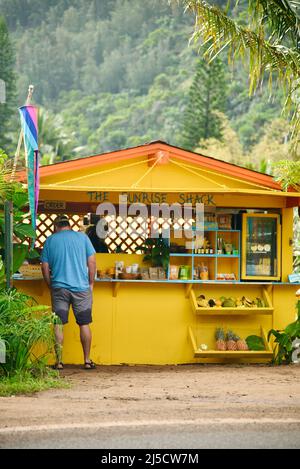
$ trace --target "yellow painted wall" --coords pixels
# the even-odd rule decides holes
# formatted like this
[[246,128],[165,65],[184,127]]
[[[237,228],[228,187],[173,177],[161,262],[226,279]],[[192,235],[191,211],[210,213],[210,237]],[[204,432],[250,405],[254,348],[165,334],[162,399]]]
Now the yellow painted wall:
[[[267,332],[272,326],[272,318],[268,316],[239,317],[225,316],[214,316],[213,312],[207,317],[198,316],[193,312],[190,301],[185,295],[185,284],[122,283],[115,298],[113,295],[113,284],[108,282],[96,282],[94,292],[93,323],[91,327],[93,332],[92,359],[99,364],[170,364],[193,363],[199,361],[193,357],[193,351],[188,334],[188,327],[191,326],[195,332],[198,345],[205,343],[214,348],[214,332],[216,326],[230,327],[244,337],[252,333],[258,334],[261,324]],[[282,328],[295,319],[295,294],[297,287],[292,285],[278,285],[273,287],[274,319],[274,328]],[[203,293],[208,297],[231,296],[239,296],[246,295],[252,298],[261,294],[261,285],[202,285],[194,286],[196,295]],[[70,364],[81,364],[83,360],[78,329],[71,311],[70,322],[65,327],[65,341],[63,361]],[[33,295],[42,304],[50,304],[49,291],[42,280],[30,281],[15,281],[16,286],[22,290]],[[212,359],[201,359],[208,362]]]

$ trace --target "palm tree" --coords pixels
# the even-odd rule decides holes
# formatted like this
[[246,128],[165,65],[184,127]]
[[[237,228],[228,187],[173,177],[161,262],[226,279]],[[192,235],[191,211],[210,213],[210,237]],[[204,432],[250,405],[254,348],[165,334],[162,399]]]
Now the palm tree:
[[56,116],[40,107],[38,119],[39,139],[39,150],[41,157],[41,164],[52,164],[58,161],[62,161],[66,159],[70,159],[73,155],[73,145],[71,139],[64,130],[62,120],[60,116]]
[[[249,67],[250,85],[250,95],[262,84],[263,79],[267,77],[271,91],[275,79],[276,83],[284,87],[286,94],[284,109],[291,117],[291,136],[294,150],[298,142],[298,136],[300,129],[300,101],[296,94],[300,89],[300,18],[299,13],[300,1],[276,0],[248,0],[249,22],[247,26],[241,25],[230,16],[231,12],[229,6],[224,10],[206,1],[198,0],[177,0],[185,5],[186,10],[195,15],[195,25],[192,40],[197,43],[205,43],[208,47],[205,53],[212,61],[219,53],[227,49],[229,62],[233,63],[241,58]],[[239,2],[235,0],[236,7]]]

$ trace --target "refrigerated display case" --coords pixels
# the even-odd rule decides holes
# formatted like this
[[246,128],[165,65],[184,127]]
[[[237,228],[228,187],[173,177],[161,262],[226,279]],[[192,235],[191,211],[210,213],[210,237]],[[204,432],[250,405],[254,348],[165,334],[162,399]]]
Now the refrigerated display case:
[[281,238],[281,232],[280,215],[276,214],[243,214],[242,237],[242,279],[247,280],[280,280],[281,276],[281,264],[280,260]]

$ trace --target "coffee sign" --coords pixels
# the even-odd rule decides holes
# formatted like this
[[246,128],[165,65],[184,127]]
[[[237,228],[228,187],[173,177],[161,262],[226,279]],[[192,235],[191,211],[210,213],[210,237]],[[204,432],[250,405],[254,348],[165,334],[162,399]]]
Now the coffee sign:
[[66,202],[64,201],[45,201],[44,204],[44,209],[47,210],[65,210],[66,208]]

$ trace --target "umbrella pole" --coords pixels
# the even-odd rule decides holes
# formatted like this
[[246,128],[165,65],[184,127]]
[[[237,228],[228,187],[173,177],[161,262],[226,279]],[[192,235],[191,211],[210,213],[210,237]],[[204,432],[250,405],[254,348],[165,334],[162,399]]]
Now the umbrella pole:
[[[4,242],[5,262],[5,266],[6,288],[10,289],[12,285],[11,280],[12,276],[13,256],[13,205],[12,201],[5,201],[4,206],[4,219],[5,225]],[[21,148],[23,137],[23,133],[21,129],[19,136],[16,152],[14,157],[14,161],[10,180],[12,181],[14,179],[16,171]],[[29,85],[27,97],[26,101],[26,105],[30,104],[32,96],[34,89],[34,85]]]
[[4,238],[5,265],[6,287],[8,289],[10,289],[12,285],[11,282],[12,271],[13,257],[13,236],[12,232],[13,214],[13,206],[12,201],[5,201],[4,206],[4,219],[5,223]]
[[[16,172],[19,156],[20,154],[21,146],[23,138],[23,132],[21,129],[19,136],[16,152],[15,153],[13,166],[11,175],[11,179],[12,181],[14,177]],[[28,92],[25,104],[28,105],[30,104],[32,97],[34,89],[34,87],[33,85],[29,85]],[[27,167],[27,163],[26,161],[26,165]]]

